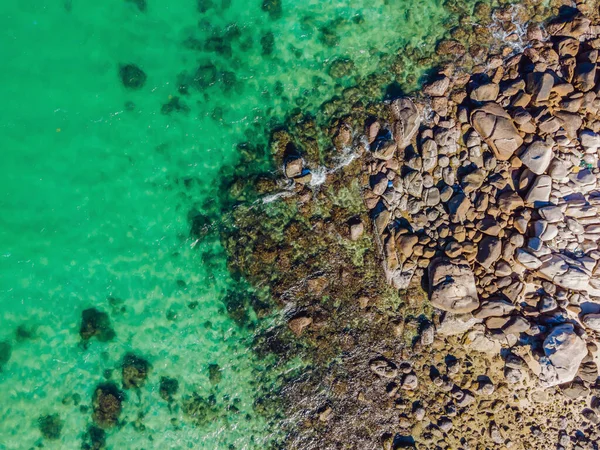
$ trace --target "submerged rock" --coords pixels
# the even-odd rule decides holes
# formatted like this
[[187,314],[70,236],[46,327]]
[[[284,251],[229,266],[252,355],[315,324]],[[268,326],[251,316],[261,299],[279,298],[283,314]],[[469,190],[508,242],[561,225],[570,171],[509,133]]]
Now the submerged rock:
[[116,425],[122,410],[122,403],[124,399],[124,395],[114,383],[104,383],[96,387],[93,397],[92,406],[93,404],[93,411],[92,418],[96,424],[101,428],[110,428]]
[[60,418],[59,414],[52,414],[50,415],[40,416],[38,419],[38,425],[43,437],[50,440],[57,440],[60,438],[64,423]]
[[2,341],[4,342],[0,342],[0,371],[1,371],[3,367],[10,359],[12,352],[12,347],[10,343],[6,341]]
[[215,396],[211,395],[206,398],[203,397],[194,392],[191,396],[185,397],[182,402],[182,409],[184,413],[195,421],[200,426],[204,425],[216,419],[219,413]]
[[137,7],[140,12],[146,12],[147,8],[147,5],[146,0],[125,0],[130,3],[131,3]]
[[222,376],[222,368],[217,364],[209,364],[208,368],[209,372],[209,379],[212,385],[216,385],[221,382]]
[[139,357],[132,353],[127,353],[123,359],[122,366],[123,389],[128,389],[134,387],[138,388],[144,385],[150,369],[150,365],[146,360]]
[[345,77],[352,75],[354,68],[354,62],[350,59],[337,59],[332,62],[329,69],[329,73],[331,77],[337,79]]
[[90,308],[82,311],[82,320],[80,330],[80,335],[83,340],[87,341],[93,337],[95,337],[101,342],[106,342],[111,340],[115,337],[115,333],[111,326],[111,323],[108,314],[95,308]]
[[179,387],[179,383],[177,379],[164,376],[160,379],[159,395],[165,400],[170,402],[173,401],[173,397],[178,391]]
[[143,70],[134,64],[120,65],[119,73],[122,83],[126,88],[134,90],[141,89],[144,85],[146,81],[147,77]]
[[81,446],[82,450],[100,450],[105,448],[106,442],[106,432],[102,429],[98,427],[91,425],[88,429],[83,438],[83,442]]
[[268,13],[271,19],[276,19],[281,17],[283,11],[282,6],[282,0],[263,0],[262,5],[262,10]]

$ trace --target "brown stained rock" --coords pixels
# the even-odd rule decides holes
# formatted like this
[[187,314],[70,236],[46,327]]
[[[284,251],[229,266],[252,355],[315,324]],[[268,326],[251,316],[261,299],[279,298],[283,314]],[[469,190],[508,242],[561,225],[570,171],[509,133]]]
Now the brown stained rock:
[[471,91],[470,96],[471,100],[478,102],[482,102],[495,101],[498,96],[500,88],[497,83],[488,83],[483,85],[475,86]]
[[288,322],[288,326],[293,333],[298,337],[302,335],[304,329],[311,325],[313,323],[313,319],[306,315],[301,315],[292,319]]
[[124,395],[114,383],[105,383],[97,386],[94,393],[92,402],[93,410],[92,418],[96,424],[101,428],[110,428],[116,425],[122,410],[122,403],[124,399]]
[[538,72],[531,72],[527,76],[526,92],[532,96],[533,105],[542,104],[548,101],[554,85],[554,78],[550,73],[546,72],[542,73]]
[[396,244],[399,252],[409,258],[413,253],[413,247],[417,244],[419,239],[417,235],[409,234],[401,235],[397,238]]
[[502,244],[500,240],[495,237],[491,236],[485,236],[479,244],[479,249],[477,255],[477,260],[480,265],[487,269],[489,269],[500,257],[502,253]]
[[482,302],[479,309],[473,313],[474,317],[484,319],[491,317],[501,317],[506,316],[516,308],[515,305],[505,300],[499,299],[495,299],[493,300],[489,300]]
[[375,158],[386,161],[392,159],[395,155],[397,148],[397,143],[393,139],[385,138],[377,138],[371,145],[371,149]]
[[457,223],[463,223],[466,219],[467,213],[470,207],[471,207],[471,203],[468,197],[461,193],[458,193],[449,200],[448,204],[448,208],[450,215],[450,221]]
[[595,84],[596,74],[596,64],[588,62],[584,62],[577,64],[574,73],[573,80],[573,84],[576,89],[582,92],[587,92],[594,88]]
[[550,35],[555,36],[563,37],[578,38],[589,30],[591,21],[581,13],[577,12],[573,17],[561,18],[550,23],[546,26],[546,30]]
[[498,236],[502,229],[500,225],[492,216],[487,216],[477,223],[477,229],[483,233],[492,236]]
[[477,190],[482,186],[485,180],[487,175],[486,171],[482,169],[478,169],[468,174],[462,178],[461,183],[464,193],[468,194]]
[[392,362],[383,357],[379,357],[372,360],[369,364],[369,366],[372,372],[383,378],[388,378],[393,379],[398,375],[398,371],[396,365]]
[[489,318],[485,320],[485,324],[488,329],[495,330],[500,329],[505,326],[505,325],[510,319],[510,317],[489,317]]
[[408,98],[400,98],[392,102],[390,106],[390,110],[396,121],[394,125],[394,136],[400,150],[404,150],[411,142],[418,130],[421,122],[421,116],[415,104]]
[[555,45],[557,52],[561,58],[569,56],[576,56],[579,51],[580,45],[579,40],[571,37],[565,37],[557,42]]
[[377,232],[381,235],[385,230],[391,218],[391,214],[388,210],[384,210],[379,213],[375,219],[375,224]]
[[513,316],[509,321],[501,330],[506,334],[517,334],[528,331],[531,325],[528,320],[523,317],[519,316]]
[[334,137],[333,142],[337,149],[340,150],[349,145],[352,141],[352,131],[351,127],[347,124],[340,125],[336,134]]
[[466,52],[464,45],[459,42],[455,40],[450,40],[446,39],[439,42],[436,49],[436,53],[441,56],[444,56],[448,57],[452,56],[457,57],[464,55]]
[[510,214],[514,211],[523,207],[524,203],[523,199],[519,195],[519,194],[513,191],[509,191],[502,194],[498,197],[498,207],[502,213]]
[[301,158],[296,158],[290,160],[285,163],[285,173],[286,177],[290,178],[294,178],[298,176],[302,173],[303,166],[303,162]]
[[427,95],[434,97],[440,97],[444,95],[447,91],[450,85],[450,79],[444,76],[440,78],[429,83],[423,87],[423,92]]
[[510,159],[514,152],[521,146],[523,139],[519,134],[510,115],[499,105],[495,103],[488,103],[476,109],[471,114],[471,124],[479,134],[488,144],[492,149],[497,159],[502,161]]

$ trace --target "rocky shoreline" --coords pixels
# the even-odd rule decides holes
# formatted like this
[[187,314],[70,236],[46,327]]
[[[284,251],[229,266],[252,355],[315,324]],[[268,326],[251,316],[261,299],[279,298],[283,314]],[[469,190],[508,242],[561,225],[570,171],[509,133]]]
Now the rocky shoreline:
[[[578,448],[597,448],[599,415],[598,338],[600,331],[600,283],[598,275],[600,220],[599,162],[600,132],[597,64],[600,45],[600,24],[584,4],[578,9],[563,6],[558,17],[543,26],[528,26],[522,51],[491,54],[468,74],[457,65],[445,65],[418,94],[371,107],[366,115],[342,117],[331,129],[331,141],[339,154],[357,158],[339,173],[328,174],[323,185],[314,186],[318,169],[308,154],[285,133],[275,133],[272,150],[292,184],[288,204],[297,203],[301,214],[313,220],[317,203],[321,222],[323,203],[333,208],[325,226],[307,227],[321,234],[339,233],[347,244],[366,242],[378,248],[380,263],[373,260],[356,273],[328,275],[313,269],[323,262],[302,262],[308,272],[288,260],[288,270],[299,269],[295,276],[280,274],[273,293],[286,304],[289,330],[318,347],[328,338],[331,348],[340,345],[343,363],[337,367],[315,368],[313,375],[287,391],[290,400],[303,398],[303,406],[289,409],[296,418],[310,416],[306,430],[295,433],[288,448]],[[337,213],[323,186],[347,186],[349,177],[359,181],[364,210]],[[380,266],[382,278],[405,298],[410,310],[381,312],[381,298],[386,295],[372,272],[361,290],[361,279],[372,263]],[[322,294],[354,297],[334,312],[314,300]],[[248,278],[273,276],[273,269],[245,267]],[[331,395],[314,394],[309,391],[325,381]],[[287,251],[271,249],[270,262],[280,262]],[[498,15],[501,26],[510,28],[512,14]],[[336,266],[337,243],[330,243],[331,266]],[[330,291],[345,276],[343,291]],[[333,315],[346,324],[326,325]],[[354,322],[353,339],[343,337]],[[344,271],[353,264],[338,262]],[[360,316],[378,323],[360,322]]]
[[[503,347],[537,376],[544,387],[572,382],[584,360],[592,364],[597,352],[600,283],[597,270],[600,221],[598,214],[598,150],[600,146],[596,70],[600,28],[578,11],[564,9],[563,15],[543,28],[529,28],[528,35],[531,46],[505,61],[491,57],[486,70],[469,76],[445,70],[422,90],[427,97],[421,100],[397,99],[390,104],[392,122],[374,121],[367,128],[368,149],[364,153],[369,182],[365,197],[383,253],[386,279],[400,290],[427,273],[431,305],[442,311],[436,333],[444,335],[466,333],[465,345],[478,351],[499,353]],[[523,378],[520,369],[508,370],[514,383]]]

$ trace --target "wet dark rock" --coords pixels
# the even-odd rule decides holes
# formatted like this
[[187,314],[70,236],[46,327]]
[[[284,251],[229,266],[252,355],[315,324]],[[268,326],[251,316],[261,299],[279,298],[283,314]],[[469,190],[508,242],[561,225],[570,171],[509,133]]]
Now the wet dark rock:
[[143,70],[134,64],[120,65],[119,73],[121,80],[124,86],[129,89],[135,90],[139,89],[143,87],[146,81],[147,77]]
[[54,440],[58,440],[60,437],[64,423],[63,422],[58,414],[53,414],[49,415],[41,416],[38,419],[38,424],[40,431],[45,439]]
[[173,397],[178,391],[179,387],[179,383],[177,379],[164,376],[160,378],[160,384],[159,393],[161,397],[165,400],[170,402],[173,401]]
[[92,418],[98,426],[105,429],[110,428],[116,425],[122,410],[122,403],[124,399],[124,395],[114,383],[104,383],[97,386],[94,393],[92,402],[93,408]]
[[277,19],[281,17],[282,13],[282,0],[263,0],[262,7],[261,7],[263,11],[268,13],[271,19]]
[[436,52],[439,56],[449,58],[453,56],[459,57],[465,54],[466,50],[463,44],[455,40],[446,39],[439,42],[436,49]]
[[127,353],[123,359],[122,366],[122,376],[124,389],[128,389],[134,387],[138,388],[144,385],[150,369],[150,364],[144,359],[139,357],[132,353]]
[[101,342],[106,342],[111,340],[115,337],[115,333],[111,326],[111,323],[108,314],[95,308],[90,308],[82,311],[82,321],[80,329],[80,335],[83,340],[87,341],[95,336],[97,340]]

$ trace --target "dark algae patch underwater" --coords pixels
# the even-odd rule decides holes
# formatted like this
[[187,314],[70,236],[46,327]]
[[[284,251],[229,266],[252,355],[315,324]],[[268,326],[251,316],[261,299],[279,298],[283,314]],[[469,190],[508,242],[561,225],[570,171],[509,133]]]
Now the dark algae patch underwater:
[[[0,76],[0,92],[3,99],[0,144],[3,148],[0,183],[0,389],[0,449],[47,448],[178,448],[243,449],[268,448],[283,437],[282,386],[301,373],[304,362],[291,358],[300,344],[285,327],[266,285],[251,287],[244,268],[235,268],[224,246],[237,220],[232,215],[238,202],[258,200],[248,182],[274,167],[268,144],[271,129],[296,118],[299,111],[324,122],[334,115],[391,92],[410,89],[433,63],[434,47],[472,6],[466,5],[397,1],[358,2],[205,0],[80,2],[74,0],[42,3],[11,0],[0,4],[0,23],[7,43],[0,50],[5,66]],[[359,246],[353,250],[358,261],[367,252]],[[300,254],[311,251],[307,245],[294,248]],[[248,216],[256,212],[246,204]]]

